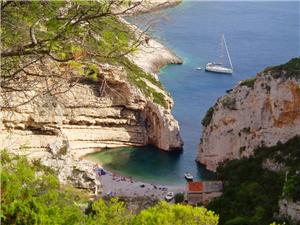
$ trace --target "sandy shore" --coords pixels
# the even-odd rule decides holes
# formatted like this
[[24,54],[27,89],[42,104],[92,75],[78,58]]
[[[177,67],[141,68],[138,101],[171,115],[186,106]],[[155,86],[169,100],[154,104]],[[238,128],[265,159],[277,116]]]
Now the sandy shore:
[[170,185],[162,185],[152,184],[144,182],[136,181],[130,178],[121,176],[105,170],[106,174],[101,176],[100,180],[102,187],[102,196],[110,195],[116,197],[126,196],[127,197],[142,197],[146,196],[155,199],[164,199],[165,195],[170,191],[175,193],[185,192],[185,185],[180,185],[176,186]]

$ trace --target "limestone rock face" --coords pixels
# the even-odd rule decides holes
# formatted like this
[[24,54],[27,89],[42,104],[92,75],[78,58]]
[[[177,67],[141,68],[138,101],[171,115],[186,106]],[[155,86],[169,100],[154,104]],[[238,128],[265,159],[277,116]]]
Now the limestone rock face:
[[180,149],[182,148],[183,143],[179,134],[179,126],[177,121],[173,118],[169,112],[162,107],[158,105],[151,102],[148,102],[145,108],[144,113],[146,128],[148,135],[148,143],[156,146],[161,149],[165,150]]
[[276,145],[278,141],[285,142],[296,135],[300,133],[300,80],[295,77],[288,78],[284,77],[285,72],[283,70],[281,76],[275,76],[271,73],[260,73],[254,79],[242,82],[231,90],[228,94],[218,99],[211,114],[207,116],[207,125],[203,130],[198,152],[197,161],[207,166],[208,169],[215,171],[219,163],[229,160],[251,155],[256,147],[263,145],[268,146]]
[[120,21],[125,24],[136,33],[136,36],[142,40],[136,51],[128,55],[127,57],[146,72],[151,73],[155,76],[159,71],[160,68],[168,64],[182,64],[183,60],[179,57],[171,50],[155,39],[145,33],[135,25],[129,23],[125,20],[123,18],[119,18]]
[[81,189],[85,189],[89,190],[94,191],[96,185],[100,184],[100,182],[97,178],[96,174],[94,170],[94,163],[83,159],[79,160],[68,154],[58,156],[56,155],[46,153],[39,159],[41,164],[50,168],[55,171],[60,182],[60,183],[65,184],[70,183],[76,187]]
[[[107,65],[99,65],[99,69],[106,80],[105,94],[100,94],[103,80],[96,81],[81,79],[69,90],[70,83],[66,82],[57,87],[56,95],[40,95],[28,104],[23,104],[15,108],[3,108],[1,114],[3,125],[0,136],[2,141],[1,148],[7,148],[18,151],[20,147],[30,150],[30,154],[39,157],[50,147],[55,154],[64,142],[72,154],[79,156],[108,147],[131,146],[140,146],[152,144],[164,150],[181,148],[182,142],[179,133],[179,127],[177,122],[173,117],[170,111],[172,101],[165,101],[169,104],[166,109],[157,105],[143,95],[140,90],[130,84],[127,79],[125,70],[121,68]],[[41,86],[25,93],[21,92],[12,92],[7,97],[13,106],[23,102],[25,97],[29,98],[37,93],[39,89],[44,90],[43,82],[38,82]],[[49,65],[45,64],[46,70],[55,70]],[[58,81],[54,80],[48,80],[47,85]],[[64,66],[60,65],[59,70],[63,70]],[[164,90],[159,90],[167,96]]]

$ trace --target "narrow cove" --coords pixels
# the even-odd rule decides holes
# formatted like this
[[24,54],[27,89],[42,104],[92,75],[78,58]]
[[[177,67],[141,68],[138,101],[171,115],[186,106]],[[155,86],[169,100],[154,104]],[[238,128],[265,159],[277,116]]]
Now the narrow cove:
[[[173,114],[179,122],[184,143],[184,152],[163,152],[150,146],[141,148],[135,147],[114,149],[88,155],[87,158],[100,163],[107,169],[122,175],[131,177],[135,179],[154,183],[167,184],[176,184],[185,182],[183,175],[186,171],[190,171],[198,179],[206,179],[212,176],[195,162],[196,155],[201,133],[201,120],[210,106],[221,96],[240,81],[254,75],[268,66],[282,63],[299,54],[299,39],[297,22],[299,18],[297,2],[263,2],[259,3],[251,2],[185,2],[177,7],[158,12],[142,15],[135,18],[130,22],[136,22],[138,26],[141,21],[149,21],[154,18],[165,18],[156,23],[155,29],[152,35],[174,51],[184,59],[184,64],[179,66],[175,65],[167,66],[160,71],[159,77],[164,86],[171,94],[175,103]],[[199,66],[203,67],[207,62],[218,57],[219,39],[222,33],[226,34],[227,43],[231,54],[235,71],[233,75],[221,75],[195,70]]]

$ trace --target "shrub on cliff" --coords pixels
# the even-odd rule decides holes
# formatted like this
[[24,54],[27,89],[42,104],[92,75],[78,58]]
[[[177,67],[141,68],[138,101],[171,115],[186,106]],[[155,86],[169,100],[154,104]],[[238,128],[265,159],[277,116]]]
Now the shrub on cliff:
[[235,98],[229,97],[230,96],[225,96],[221,101],[222,106],[225,108],[232,110],[236,110],[236,102]]
[[176,193],[174,197],[175,204],[176,203],[182,203],[184,200],[184,193]]
[[291,176],[290,176],[285,183],[283,191],[284,198],[285,197],[292,200],[293,201],[300,201],[300,174],[296,174]]
[[73,224],[78,223],[83,220],[80,208],[75,205],[74,201],[78,196],[74,192],[67,189],[60,189],[58,180],[56,176],[48,170],[44,170],[40,167],[29,164],[26,158],[17,156],[11,157],[5,152],[1,152],[2,157],[4,155],[6,156],[1,158],[2,169],[1,167],[1,224],[20,224],[24,225],[29,224]]
[[250,78],[242,81],[240,83],[241,86],[246,86],[250,88],[253,88],[256,80],[256,77],[252,77],[254,78]]
[[270,74],[275,78],[283,77],[284,78],[294,78],[299,79],[300,77],[300,57],[298,57],[292,59],[286,63],[281,65],[270,67],[266,68],[263,72],[263,73]]
[[[300,171],[300,137],[296,136],[284,144],[279,142],[277,145],[270,147],[263,146],[256,149],[254,155],[248,158],[244,158],[230,161],[217,169],[218,178],[224,181],[224,193],[220,198],[216,199],[210,203],[208,208],[214,211],[220,215],[220,224],[238,224],[242,225],[249,224],[254,225],[269,224],[279,218],[275,218],[274,215],[278,214],[278,202],[283,195],[291,199],[295,200],[300,198],[300,180],[297,171]],[[263,167],[263,162],[267,159],[280,164],[284,171],[274,172]],[[285,174],[288,170],[288,180],[284,185]]]
[[204,127],[208,126],[210,123],[214,112],[214,108],[212,107],[210,107],[206,113],[203,119],[202,118],[202,122],[201,122]]

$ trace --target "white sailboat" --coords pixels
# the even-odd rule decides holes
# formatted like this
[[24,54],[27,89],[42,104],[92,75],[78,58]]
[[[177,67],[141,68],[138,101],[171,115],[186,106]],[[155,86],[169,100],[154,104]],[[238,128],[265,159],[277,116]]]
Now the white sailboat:
[[[221,40],[222,55],[221,56],[221,63],[214,63],[216,62],[211,63],[207,63],[205,70],[208,71],[218,73],[232,74],[233,72],[233,68],[231,60],[227,46],[224,34],[223,33]],[[227,53],[227,56],[229,60],[230,66],[230,68],[224,66],[224,45]]]

